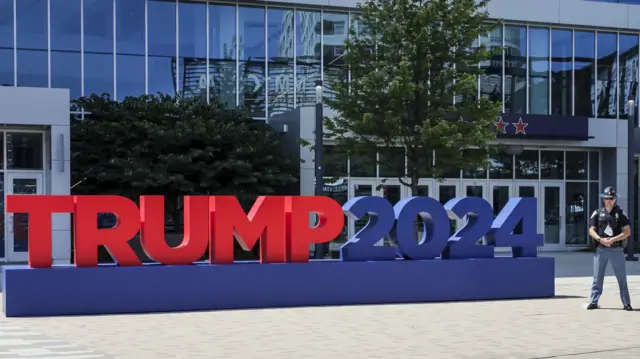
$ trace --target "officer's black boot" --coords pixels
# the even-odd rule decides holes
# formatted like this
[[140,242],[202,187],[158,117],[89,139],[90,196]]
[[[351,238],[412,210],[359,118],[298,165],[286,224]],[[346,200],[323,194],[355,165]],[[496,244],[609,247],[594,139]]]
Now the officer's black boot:
[[627,311],[633,311],[633,307],[632,309],[631,305],[624,305],[624,310]]
[[592,310],[597,309],[599,308],[597,304],[593,303],[590,303],[587,307],[588,310]]

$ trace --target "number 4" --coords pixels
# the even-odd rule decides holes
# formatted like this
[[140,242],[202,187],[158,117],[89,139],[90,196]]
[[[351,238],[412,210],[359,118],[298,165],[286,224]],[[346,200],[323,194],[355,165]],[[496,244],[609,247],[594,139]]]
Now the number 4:
[[[544,242],[542,234],[537,233],[537,199],[528,197],[526,198],[511,198],[495,219],[488,234],[492,236],[497,247],[512,247],[513,258],[522,257],[537,257],[537,247],[542,246]],[[521,233],[514,235],[514,229],[522,220]]]

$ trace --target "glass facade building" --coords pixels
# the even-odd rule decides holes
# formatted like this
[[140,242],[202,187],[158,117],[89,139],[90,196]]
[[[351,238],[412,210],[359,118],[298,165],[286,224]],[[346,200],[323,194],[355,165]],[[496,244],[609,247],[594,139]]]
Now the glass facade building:
[[350,13],[313,10],[296,10],[284,7],[246,6],[237,4],[152,0],[0,0],[0,84],[7,86],[51,87],[70,88],[72,98],[88,95],[106,93],[119,100],[129,96],[158,92],[188,96],[205,94],[214,96],[230,106],[240,105],[249,108],[256,119],[264,119],[300,106],[313,105],[315,101],[315,80],[325,79],[327,93],[331,94],[331,77],[336,75],[335,69],[342,65],[340,59],[350,20]]
[[[355,13],[281,6],[250,6],[245,4],[154,0],[0,0],[0,85],[11,86],[69,88],[72,98],[108,92],[115,99],[157,92],[190,96],[203,94],[212,95],[229,105],[249,107],[255,119],[266,119],[298,107],[314,105],[314,82],[322,78],[327,96],[331,96],[332,79],[340,75],[336,69],[342,66],[343,42],[356,20]],[[478,40],[482,45],[504,47],[504,52],[479,65],[487,71],[478,84],[478,95],[503,100],[505,113],[578,115],[599,118],[627,118],[627,100],[637,95],[638,61],[638,33],[536,26],[508,23]]]
[[[174,95],[215,97],[224,104],[248,108],[255,119],[270,121],[299,111],[300,137],[313,141],[309,127],[312,123],[316,80],[322,80],[325,96],[333,96],[332,83],[342,74],[344,43],[350,27],[358,27],[354,0],[311,4],[304,0],[278,4],[173,0],[0,0],[0,85],[10,87],[69,89],[71,98],[106,93],[116,99],[160,92]],[[597,13],[602,4],[584,0],[584,8],[570,8],[570,20],[563,20],[563,9],[535,13],[535,3],[527,0],[494,1],[500,5],[490,9],[492,16],[504,19],[504,24],[477,41],[489,47],[503,47],[503,51],[478,65],[486,71],[478,80],[478,95],[502,101],[504,115],[524,118],[535,127],[535,121],[569,121],[579,117],[589,122],[589,133],[582,139],[519,137],[499,138],[498,143],[521,146],[519,153],[503,153],[491,159],[490,168],[453,170],[441,183],[430,178],[421,179],[419,193],[444,201],[456,196],[483,196],[499,211],[511,196],[537,196],[539,231],[545,234],[545,248],[552,250],[585,247],[590,242],[586,232],[587,214],[598,205],[598,192],[606,185],[616,186],[624,197],[626,176],[624,129],[629,113],[628,100],[638,101],[640,22],[636,27],[631,13],[625,26],[613,15]],[[325,175],[340,179],[325,186],[326,194],[340,201],[359,195],[381,195],[393,202],[412,193],[383,167],[370,160],[332,154],[330,141],[325,144]],[[301,194],[313,194],[313,169],[308,169],[311,157],[301,167]],[[343,239],[353,234],[362,223],[350,221],[345,227]],[[620,5],[623,0],[605,6],[634,8],[640,15],[640,6]],[[82,115],[81,110],[71,106],[71,111]]]

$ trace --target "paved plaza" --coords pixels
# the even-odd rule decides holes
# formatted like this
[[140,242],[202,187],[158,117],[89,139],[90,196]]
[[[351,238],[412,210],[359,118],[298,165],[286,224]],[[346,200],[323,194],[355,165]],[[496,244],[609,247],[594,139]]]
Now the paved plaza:
[[[611,272],[605,281],[605,292],[600,303],[602,309],[593,312],[583,309],[589,292],[592,255],[588,253],[556,253],[556,297],[552,299],[369,306],[331,307],[112,316],[37,318],[0,318],[0,359],[33,358],[46,359],[137,358],[236,358],[240,359],[333,358],[569,358],[573,359],[640,358],[640,312],[622,312],[616,282]],[[632,301],[640,310],[640,262],[627,262]]]

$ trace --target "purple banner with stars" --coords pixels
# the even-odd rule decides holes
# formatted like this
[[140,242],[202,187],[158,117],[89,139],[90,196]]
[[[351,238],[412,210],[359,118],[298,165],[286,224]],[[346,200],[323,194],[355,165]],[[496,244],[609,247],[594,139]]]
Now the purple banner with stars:
[[499,138],[547,139],[585,141],[589,139],[588,125],[590,120],[585,116],[540,115],[530,114],[523,115],[515,114],[504,114],[500,116],[495,124],[495,128]]

